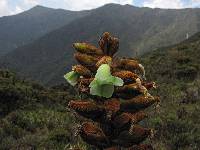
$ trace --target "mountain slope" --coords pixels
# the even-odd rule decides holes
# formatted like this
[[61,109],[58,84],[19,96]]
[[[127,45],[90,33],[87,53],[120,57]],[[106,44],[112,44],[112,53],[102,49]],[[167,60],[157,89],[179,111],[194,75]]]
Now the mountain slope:
[[95,43],[97,42],[96,35],[101,35],[104,31],[108,31],[114,34],[115,36],[120,37],[120,46],[119,55],[126,56],[133,56],[137,54],[142,54],[161,46],[165,46],[177,43],[185,39],[187,32],[190,36],[199,30],[200,16],[200,9],[167,10],[160,9],[140,8],[127,5],[124,6],[115,4],[109,4],[92,11],[89,15],[73,21],[67,25],[59,29],[47,34],[41,38],[30,44],[19,48],[2,58],[0,65],[2,66],[10,68],[26,76],[46,84],[54,84],[63,82],[63,74],[71,69],[68,67],[75,63],[73,57],[74,52],[71,46],[73,42],[84,41]]
[[41,6],[37,6],[25,12],[13,16],[1,17],[0,20],[0,56],[1,56],[14,49],[23,45],[27,44],[36,39],[44,35],[49,32],[59,28],[80,17],[84,16],[89,13],[88,11],[84,11],[76,12],[59,9],[54,9],[48,8]]
[[74,91],[70,89],[67,85],[62,85],[50,88],[45,88],[39,84],[19,78],[12,73],[4,70],[0,70],[0,140],[0,150],[11,149],[50,149],[69,149],[70,145],[69,144],[74,142],[72,126],[75,126],[74,118],[72,116],[66,109],[69,100],[75,97],[71,95]]
[[150,122],[149,126],[153,126],[156,130],[155,138],[154,138],[153,142],[155,146],[155,149],[161,149],[165,150],[172,149],[180,150],[197,149],[200,147],[200,129],[199,125],[200,121],[200,69],[200,61],[199,57],[200,49],[200,33],[198,33],[193,36],[187,40],[182,42],[179,44],[159,49],[155,51],[149,53],[142,57],[142,63],[145,67],[147,73],[147,79],[156,81],[158,87],[155,93],[161,97],[161,105],[159,113],[157,117],[150,116],[148,121]]

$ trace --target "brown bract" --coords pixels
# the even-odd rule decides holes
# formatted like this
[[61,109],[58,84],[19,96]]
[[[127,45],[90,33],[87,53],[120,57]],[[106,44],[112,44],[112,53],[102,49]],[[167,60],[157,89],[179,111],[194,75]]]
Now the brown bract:
[[81,76],[87,77],[91,77],[92,76],[92,72],[87,68],[81,65],[76,65],[72,67],[72,70],[76,72]]
[[91,122],[84,122],[82,125],[81,129],[80,130],[80,136],[88,143],[92,145],[94,145],[98,147],[108,147],[110,145],[109,141],[107,137],[102,130],[102,129],[95,125]]
[[112,62],[112,58],[109,56],[103,56],[96,64],[97,69],[98,68],[103,64],[109,64],[109,66]]
[[86,118],[91,119],[96,121],[100,121],[100,119],[104,116],[106,112],[104,108],[100,106],[93,102],[89,101],[75,100],[77,101],[70,101],[70,103],[68,105],[69,108],[72,109],[80,115]]
[[136,79],[140,77],[136,74],[130,71],[124,70],[121,71],[119,71],[112,73],[112,75],[120,78],[124,81],[124,84],[130,84],[136,82]]
[[137,125],[133,126],[131,133],[128,131],[123,131],[119,134],[118,138],[114,140],[114,144],[115,143],[123,147],[126,147],[127,148],[133,145],[137,145],[141,143],[143,141],[148,137],[151,135],[151,129],[144,128]]
[[128,126],[128,128],[126,128],[126,130],[129,129],[129,128],[133,122],[135,124],[139,122],[148,116],[147,115],[147,114],[142,111],[138,111],[140,112],[132,113],[127,113],[125,112],[116,117],[115,118],[113,121],[114,127],[118,129],[123,128]]
[[116,53],[119,47],[119,39],[111,36],[110,33],[106,32],[102,35],[102,36],[99,41],[99,45],[103,51],[105,55],[112,56]]
[[160,98],[159,97],[155,97],[149,96],[150,97],[141,96],[137,96],[137,97],[127,100],[122,103],[121,103],[120,107],[121,106],[120,110],[124,112],[134,112],[142,110],[148,107],[157,102],[157,103],[160,102]]
[[99,48],[97,48],[94,46],[90,44],[86,43],[74,43],[73,46],[77,51],[82,53],[94,55],[103,55],[103,51]]
[[100,57],[89,55],[78,52],[77,51],[74,55],[75,59],[82,65],[93,71],[96,70],[96,64],[99,60]]

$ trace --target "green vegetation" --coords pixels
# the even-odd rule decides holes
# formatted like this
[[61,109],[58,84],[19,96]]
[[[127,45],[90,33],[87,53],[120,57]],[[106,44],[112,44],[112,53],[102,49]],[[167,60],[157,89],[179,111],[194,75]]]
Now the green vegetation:
[[161,96],[161,104],[160,113],[159,117],[154,117],[149,119],[151,125],[155,127],[157,131],[153,142],[157,149],[161,149],[166,150],[170,149],[185,150],[195,150],[199,149],[200,145],[200,103],[200,70],[200,61],[199,57],[200,49],[200,41],[199,36],[200,34],[197,34],[189,40],[181,43],[177,45],[166,48],[160,49],[146,55],[142,60],[145,65],[148,79],[154,79],[158,85],[157,93]]
[[76,139],[74,139],[73,134],[73,128],[74,124],[73,117],[67,112],[66,107],[69,100],[75,98],[71,95],[73,95],[74,91],[69,89],[71,88],[66,85],[56,86],[48,89],[38,84],[28,81],[22,80],[16,77],[12,72],[0,70],[0,132],[0,149],[45,149],[66,149],[70,147],[70,145],[74,143]]

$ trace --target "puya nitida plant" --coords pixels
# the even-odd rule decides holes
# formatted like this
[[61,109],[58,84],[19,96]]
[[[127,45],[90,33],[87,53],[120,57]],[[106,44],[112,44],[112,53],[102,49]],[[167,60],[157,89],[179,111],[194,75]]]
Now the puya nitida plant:
[[67,106],[74,112],[84,118],[79,127],[78,132],[83,140],[89,144],[95,146],[97,149],[118,150],[126,148],[130,150],[151,150],[154,148],[149,144],[142,144],[145,139],[152,136],[154,130],[143,127],[138,123],[148,116],[144,111],[144,110],[155,103],[159,103],[160,101],[159,97],[150,95],[148,91],[152,88],[155,88],[155,83],[151,82],[149,83],[145,81],[145,74],[144,67],[135,60],[131,58],[117,58],[114,56],[118,50],[119,46],[119,42],[118,38],[113,37],[106,31],[99,40],[99,48],[87,43],[74,43],[73,46],[76,50],[74,56],[79,64],[72,67],[72,71],[68,73],[64,76],[71,85],[78,89],[79,93],[86,95],[87,99],[71,100]]

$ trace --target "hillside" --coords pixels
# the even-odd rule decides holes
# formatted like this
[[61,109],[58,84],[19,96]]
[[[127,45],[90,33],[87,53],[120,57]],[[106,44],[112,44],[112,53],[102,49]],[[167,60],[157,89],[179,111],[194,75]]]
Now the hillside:
[[90,12],[84,11],[76,12],[58,9],[54,9],[48,8],[41,6],[35,6],[35,7],[29,10],[19,14],[13,16],[1,17],[0,20],[0,56],[1,56],[16,48],[29,43],[37,39],[50,32],[63,26],[76,19],[86,15]]
[[[200,33],[193,36],[189,39],[179,44],[159,49],[146,54],[140,58],[138,58],[146,68],[147,76],[148,80],[156,81],[158,87],[153,94],[161,96],[161,107],[155,116],[155,109],[146,110],[151,114],[144,124],[148,124],[148,126],[156,129],[154,138],[151,140],[156,150],[197,150],[200,146],[200,126],[199,128],[200,120],[199,116],[200,114],[200,64],[199,56],[200,48]],[[66,110],[66,106],[69,100],[76,98],[73,90],[68,85],[55,86],[48,89],[36,83],[20,79],[10,72],[0,70],[0,140],[0,149],[59,149],[68,148],[72,145],[78,145],[84,149],[91,150],[86,145],[72,136],[74,132],[71,127],[75,125],[71,115]]]
[[73,21],[67,25],[43,36],[42,38],[38,39],[32,43],[16,49],[12,52],[8,54],[0,60],[0,65],[13,70],[27,77],[41,82],[50,85],[63,82],[62,77],[64,73],[70,69],[72,69],[68,67],[75,63],[72,58],[73,54],[72,45],[73,42],[82,41],[97,43],[96,35],[101,35],[104,31],[108,31],[118,37],[120,37],[120,48],[119,55],[128,56],[140,55],[151,50],[161,47],[177,43],[185,39],[187,34],[192,35],[198,31],[199,31],[200,15],[200,9],[189,9],[173,10],[142,8],[140,8],[128,5],[109,4],[92,11],[89,15]]
[[157,130],[154,141],[154,143],[158,149],[169,150],[167,149],[186,150],[198,150],[200,146],[200,126],[199,128],[200,120],[199,116],[200,114],[200,62],[199,56],[200,50],[200,33],[197,33],[189,39],[179,44],[157,50],[153,52],[149,53],[142,57],[142,61],[146,68],[147,74],[147,79],[151,80],[155,80],[158,86],[156,94],[160,95],[162,100],[161,105],[160,112],[157,117],[149,118],[150,122],[150,125],[154,126]]
[[22,79],[21,79],[14,74],[8,71],[0,70],[0,149],[4,150],[9,149],[15,150],[16,149],[64,149],[64,148],[68,149],[73,142],[78,141],[73,137],[75,129],[73,127],[75,122],[71,114],[68,113],[66,109],[67,104],[70,99],[74,99],[73,95],[74,91],[70,89],[67,85],[63,85],[57,86],[47,89],[40,85],[36,83]]

